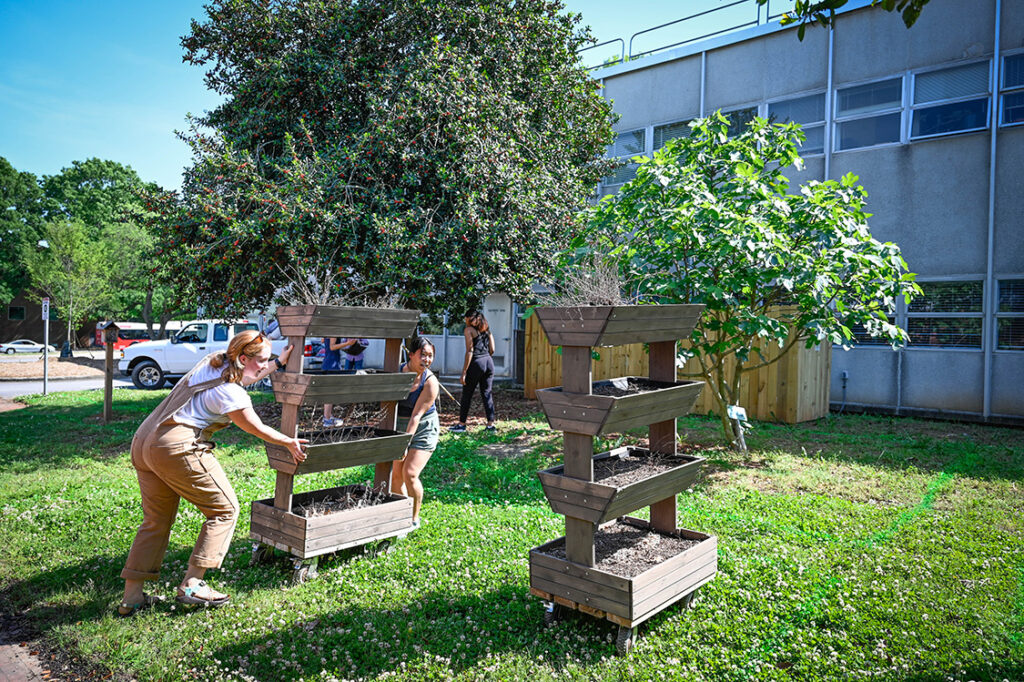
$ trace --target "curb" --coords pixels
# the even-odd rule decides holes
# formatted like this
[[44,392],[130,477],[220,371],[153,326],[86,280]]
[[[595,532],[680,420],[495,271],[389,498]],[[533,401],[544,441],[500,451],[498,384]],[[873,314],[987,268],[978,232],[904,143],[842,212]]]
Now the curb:
[[[62,381],[91,380],[102,379],[103,375],[97,376],[73,376],[69,377],[49,376],[47,381]],[[35,381],[42,382],[44,377],[39,376],[37,377],[0,377],[0,382],[31,382]]]

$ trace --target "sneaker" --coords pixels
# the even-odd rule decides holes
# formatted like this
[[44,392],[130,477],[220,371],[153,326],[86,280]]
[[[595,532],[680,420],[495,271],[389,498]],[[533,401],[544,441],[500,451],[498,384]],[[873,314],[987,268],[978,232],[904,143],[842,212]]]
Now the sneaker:
[[485,427],[485,431],[490,432],[496,432],[496,426],[492,424],[493,425],[488,425]]
[[412,522],[411,530],[417,530],[421,528],[422,523],[420,519],[417,519]]
[[466,425],[461,424],[456,424],[455,426],[449,427],[448,432],[451,433],[463,433],[467,431]]

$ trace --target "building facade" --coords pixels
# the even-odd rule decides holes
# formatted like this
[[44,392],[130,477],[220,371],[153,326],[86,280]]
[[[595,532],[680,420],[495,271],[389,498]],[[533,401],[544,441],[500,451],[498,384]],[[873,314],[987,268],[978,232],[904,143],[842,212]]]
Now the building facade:
[[[1019,423],[1024,413],[1024,0],[932,0],[909,31],[898,16],[864,2],[850,2],[830,29],[809,26],[803,41],[775,21],[593,71],[620,117],[611,156],[649,155],[671,138],[687,134],[689,120],[720,109],[737,127],[757,115],[802,123],[807,136],[801,151],[807,167],[785,173],[793,184],[855,174],[867,191],[872,235],[898,244],[925,293],[908,306],[901,301],[894,317],[911,334],[911,345],[900,351],[864,338],[853,350],[833,350],[831,393],[833,407]],[[601,185],[601,194],[615,193],[636,171],[627,163]]]

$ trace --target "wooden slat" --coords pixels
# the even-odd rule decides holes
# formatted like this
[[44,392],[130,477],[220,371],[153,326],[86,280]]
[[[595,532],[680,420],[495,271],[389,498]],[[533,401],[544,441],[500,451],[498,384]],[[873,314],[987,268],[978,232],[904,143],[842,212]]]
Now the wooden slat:
[[598,596],[592,595],[577,589],[556,583],[538,576],[531,575],[531,586],[552,594],[556,602],[561,598],[573,602],[582,603],[595,608],[624,617],[629,617],[629,610],[628,606],[611,601]]
[[339,548],[363,544],[374,538],[393,535],[412,526],[411,508],[407,518],[383,521],[376,519],[369,523],[352,524],[346,527],[338,526],[331,529],[338,532],[316,539],[307,539],[306,548],[307,552],[333,551]]
[[694,567],[692,571],[681,577],[675,582],[666,586],[659,592],[644,600],[635,602],[632,611],[634,620],[645,620],[676,602],[702,585],[710,581],[717,573],[717,562]]
[[549,569],[558,573],[563,573],[571,577],[596,582],[607,585],[616,590],[628,593],[633,589],[630,579],[603,571],[599,569],[576,564],[553,556],[547,553],[555,545],[563,543],[563,537],[530,551],[530,558],[531,565],[535,564]]
[[[531,583],[533,578],[539,578],[549,583],[575,590],[581,594],[585,594],[627,607],[630,602],[630,590],[617,588],[593,579],[594,575],[589,579],[577,576],[570,575],[552,568],[531,562],[530,569]],[[593,600],[581,602],[592,607],[597,607]],[[555,592],[564,598],[569,598],[564,592],[560,593]]]
[[568,559],[573,562],[586,566],[595,566],[594,533],[594,523],[566,515],[565,520],[565,548]]
[[645,574],[637,577],[634,582],[632,595],[634,600],[634,604],[640,604],[662,591],[666,588],[676,584],[709,565],[717,566],[717,545],[709,541],[705,541],[687,550],[685,560],[673,569],[655,577],[649,577]]
[[307,518],[308,525],[306,535],[307,541],[335,534],[337,532],[349,532],[349,529],[380,521],[390,521],[406,517],[411,521],[411,498],[396,496],[396,499],[382,503],[333,512]]
[[[385,344],[384,370],[388,372],[398,372],[401,368],[401,351],[402,343],[401,339],[388,339]],[[375,465],[374,480],[374,486],[378,489],[383,487],[387,492],[391,492],[392,462],[382,462]],[[380,428],[395,430],[397,426],[397,401],[382,401],[381,406],[385,413],[379,424]]]

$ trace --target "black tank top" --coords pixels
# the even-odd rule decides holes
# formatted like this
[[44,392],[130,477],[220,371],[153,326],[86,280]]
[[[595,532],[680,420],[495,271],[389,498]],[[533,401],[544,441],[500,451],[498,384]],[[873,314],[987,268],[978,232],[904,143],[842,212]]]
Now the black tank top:
[[[398,417],[410,418],[416,405],[424,387],[429,379],[433,374],[429,369],[425,369],[420,384],[412,390],[410,394],[403,400],[398,403]],[[426,416],[436,411],[436,405],[432,404],[422,415]]]
[[478,334],[473,338],[472,357],[476,358],[490,355],[490,342],[489,344],[490,334],[489,330]]

